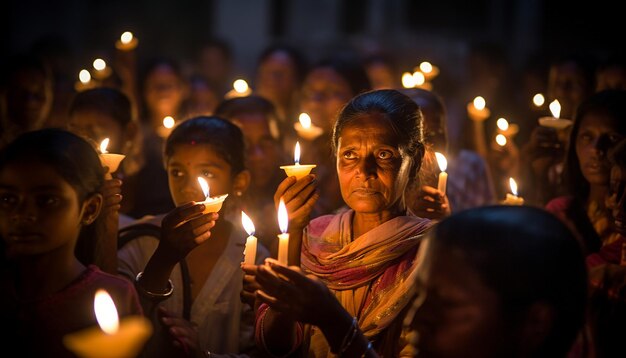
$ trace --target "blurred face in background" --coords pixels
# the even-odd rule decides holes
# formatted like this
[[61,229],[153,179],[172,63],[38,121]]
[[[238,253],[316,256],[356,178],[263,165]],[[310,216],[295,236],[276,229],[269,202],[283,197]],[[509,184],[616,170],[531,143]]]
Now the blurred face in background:
[[323,67],[312,70],[306,77],[302,89],[301,110],[309,114],[313,123],[317,126],[323,128],[327,134],[331,134],[337,116],[342,108],[354,95],[348,81],[339,74],[330,68]]
[[168,116],[172,116],[176,117],[179,113],[182,103],[185,98],[186,92],[185,84],[176,71],[166,64],[161,64],[153,69],[151,73],[147,76],[144,88],[144,97],[146,104],[154,122],[156,122],[152,124],[156,127],[161,125],[163,117]]
[[262,96],[276,104],[283,104],[287,103],[293,98],[293,94],[297,92],[299,88],[296,65],[287,53],[279,50],[272,53],[261,62],[258,68],[256,81],[258,94]]
[[27,131],[41,128],[48,117],[51,110],[53,99],[53,90],[51,82],[44,73],[38,70],[29,68],[24,68],[14,74],[10,79],[5,92],[5,100],[6,116],[11,124],[18,127],[22,131]]

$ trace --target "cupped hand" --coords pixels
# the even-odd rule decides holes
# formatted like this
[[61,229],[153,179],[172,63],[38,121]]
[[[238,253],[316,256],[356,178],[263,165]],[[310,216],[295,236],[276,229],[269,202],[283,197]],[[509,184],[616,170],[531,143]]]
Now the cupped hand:
[[105,181],[100,191],[103,196],[103,203],[102,210],[103,212],[114,211],[118,212],[121,207],[122,195],[121,196],[122,188],[121,190],[122,182],[120,179],[114,178]]
[[160,320],[165,327],[167,331],[172,338],[172,344],[176,347],[182,350],[183,355],[192,357],[197,355],[200,351],[197,326],[191,322],[183,318],[172,315],[169,311],[162,306],[159,306],[158,313]]
[[193,249],[207,240],[211,235],[211,230],[219,216],[218,213],[203,213],[205,206],[201,203],[190,202],[174,209],[163,218],[161,226],[161,239],[159,244],[159,248],[166,249],[170,255],[174,255],[179,260],[183,258]]
[[256,301],[256,291],[262,288],[261,287],[256,280],[256,276],[259,266],[255,265],[242,263],[241,267],[244,272],[243,283],[243,287],[240,296],[242,302],[248,304],[256,310],[257,306]]
[[318,185],[314,174],[310,174],[298,180],[293,176],[285,179],[280,183],[275,193],[274,198],[275,206],[278,207],[281,198],[283,199],[289,216],[289,226],[290,230],[294,230],[301,231],[308,223],[310,219],[310,215],[316,202],[319,198],[319,194],[317,189]]
[[412,201],[412,205],[411,209],[417,216],[437,220],[442,219],[451,214],[451,210],[447,196],[436,188],[427,185],[423,185],[418,188],[417,193],[411,195],[416,195],[416,198]]

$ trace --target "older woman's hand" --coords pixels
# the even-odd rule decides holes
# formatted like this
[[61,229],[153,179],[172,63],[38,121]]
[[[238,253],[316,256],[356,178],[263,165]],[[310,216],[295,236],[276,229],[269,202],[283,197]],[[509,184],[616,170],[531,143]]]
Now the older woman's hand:
[[417,216],[430,219],[439,220],[451,214],[451,210],[447,196],[436,188],[426,185],[422,185],[417,190],[416,197],[414,200],[411,208]]
[[289,216],[289,229],[300,233],[309,222],[311,213],[316,202],[319,198],[319,194],[317,190],[317,183],[315,174],[310,174],[298,180],[294,177],[289,177],[282,181],[275,192],[274,199],[277,208],[282,196]]

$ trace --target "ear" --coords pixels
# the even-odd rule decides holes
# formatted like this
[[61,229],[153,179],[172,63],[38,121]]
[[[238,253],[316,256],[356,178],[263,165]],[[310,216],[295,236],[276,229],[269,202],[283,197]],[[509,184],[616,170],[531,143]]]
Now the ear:
[[528,353],[532,355],[532,352],[537,352],[537,349],[542,346],[552,330],[553,329],[555,316],[554,308],[550,305],[544,302],[536,302],[530,306],[525,317],[521,331],[520,344],[520,348],[524,350],[528,350]]
[[96,193],[87,198],[83,203],[81,215],[81,225],[86,226],[92,224],[97,218],[102,208],[103,202],[103,197],[100,193]]
[[251,179],[251,175],[248,170],[244,170],[239,173],[233,178],[233,185],[232,190],[236,196],[240,196],[244,194],[247,190],[250,184]]

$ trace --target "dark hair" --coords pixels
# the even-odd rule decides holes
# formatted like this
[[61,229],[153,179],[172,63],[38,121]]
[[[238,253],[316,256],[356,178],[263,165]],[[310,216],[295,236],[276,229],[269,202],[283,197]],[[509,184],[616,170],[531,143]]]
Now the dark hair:
[[433,229],[432,246],[442,246],[446,252],[460,251],[465,261],[477,271],[485,284],[497,292],[503,308],[506,320],[513,322],[535,302],[545,302],[551,306],[555,314],[551,331],[536,356],[554,357],[565,355],[583,324],[587,293],[587,272],[581,247],[571,231],[559,219],[543,209],[529,206],[486,206],[459,212],[443,220]]
[[273,131],[272,134],[276,139],[280,138],[281,133],[280,132],[278,118],[275,107],[269,100],[257,95],[250,95],[252,96],[240,97],[236,97],[224,100],[219,104],[215,111],[216,116],[222,117],[230,120],[238,115],[260,113],[268,117],[270,124],[270,129]]
[[202,42],[198,47],[197,56],[205,49],[210,48],[216,48],[221,52],[225,59],[229,60],[232,59],[233,54],[232,49],[230,45],[226,40],[221,38],[213,37]]
[[258,66],[266,60],[273,54],[282,52],[286,54],[291,60],[295,68],[296,77],[299,84],[302,82],[307,71],[307,62],[301,52],[294,47],[284,44],[273,44],[264,49],[262,53],[260,54],[258,59],[257,66]]
[[174,153],[177,145],[184,144],[200,145],[201,144],[208,145],[226,161],[231,167],[231,173],[234,175],[239,173],[245,169],[245,144],[243,134],[239,127],[227,120],[216,116],[199,116],[185,120],[175,127],[166,140],[164,154],[165,162]]
[[414,162],[413,170],[411,172],[411,178],[419,170],[424,153],[423,134],[422,135],[423,119],[421,113],[417,104],[409,97],[396,90],[386,89],[366,92],[358,95],[348,102],[341,111],[335,124],[333,131],[332,140],[333,150],[336,155],[339,138],[344,127],[349,124],[358,116],[365,114],[379,113],[384,115],[389,124],[400,139],[400,144],[401,148]]
[[319,62],[310,69],[309,73],[313,70],[323,68],[329,68],[341,76],[349,84],[354,96],[372,89],[370,81],[365,68],[357,61],[342,57],[334,57],[332,58],[325,59]]
[[77,93],[70,106],[69,111],[70,116],[77,111],[86,110],[94,110],[107,115],[112,118],[123,128],[133,120],[132,113],[131,103],[128,97],[121,91],[113,88],[103,87],[90,89]]

